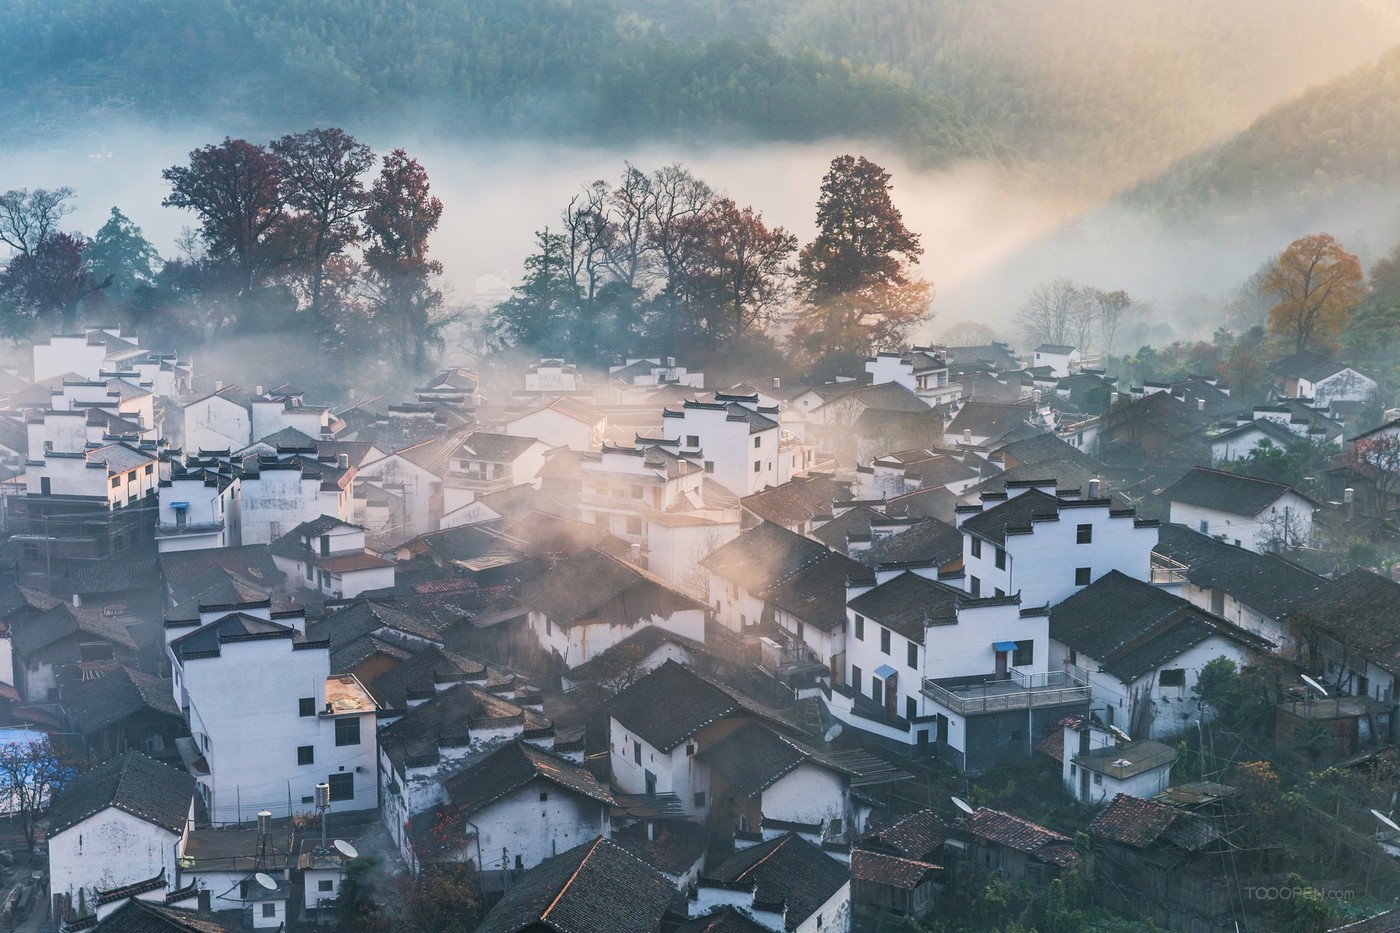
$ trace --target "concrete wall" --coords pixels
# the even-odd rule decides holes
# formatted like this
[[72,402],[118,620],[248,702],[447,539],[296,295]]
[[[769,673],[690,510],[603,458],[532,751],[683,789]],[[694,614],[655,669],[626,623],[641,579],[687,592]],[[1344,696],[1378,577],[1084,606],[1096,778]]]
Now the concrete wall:
[[849,821],[852,815],[846,791],[846,783],[841,774],[808,762],[785,775],[762,792],[762,816],[769,819],[812,824],[828,822],[834,818]]
[[480,857],[485,869],[501,869],[503,858],[507,868],[514,868],[518,856],[522,866],[527,869],[554,855],[572,848],[600,835],[610,835],[605,805],[564,789],[548,781],[538,778],[470,817],[470,821],[480,830]]
[[304,522],[321,516],[321,482],[319,478],[304,477],[300,469],[277,469],[264,466],[256,476],[246,476],[240,481],[239,516],[242,545],[267,544]]
[[601,441],[601,431],[596,426],[587,424],[553,409],[544,408],[516,418],[507,424],[507,433],[515,436],[536,438],[551,447],[566,446],[575,451],[587,451],[595,448]]
[[224,449],[239,450],[251,443],[251,416],[246,408],[226,398],[215,395],[193,402],[183,408],[185,448],[188,452],[197,453],[199,449]]
[[576,622],[566,628],[548,623],[544,615],[536,611],[529,612],[527,625],[542,647],[559,655],[570,669],[584,663],[646,626],[653,626],[698,641],[704,641],[704,611],[697,609],[684,609],[667,616],[655,615],[627,626],[615,626],[593,620]]
[[1303,546],[1311,542],[1313,525],[1313,504],[1292,492],[1286,494],[1266,510],[1255,516],[1243,516],[1173,501],[1170,508],[1170,521],[1214,537],[1221,537],[1228,542],[1258,553],[1266,552],[1269,539],[1282,537],[1286,524],[1290,541]]
[[173,882],[176,870],[176,848],[183,837],[118,809],[108,807],[78,824],[48,839],[50,888],[53,893],[67,893],[76,899],[79,888],[87,888],[89,903],[94,890],[105,890],[151,879],[165,869],[168,882]]

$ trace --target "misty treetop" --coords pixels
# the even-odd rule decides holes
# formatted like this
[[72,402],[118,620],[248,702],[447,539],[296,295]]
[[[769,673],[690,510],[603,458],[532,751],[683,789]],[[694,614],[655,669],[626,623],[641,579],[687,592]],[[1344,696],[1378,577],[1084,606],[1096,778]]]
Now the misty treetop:
[[423,371],[449,317],[444,305],[441,264],[430,256],[429,241],[441,219],[443,204],[433,194],[426,169],[400,148],[381,158],[339,128],[316,128],[262,144],[229,137],[191,151],[188,161],[161,172],[170,189],[163,205],[191,212],[199,226],[180,237],[180,255],[163,260],[135,224],[116,207],[91,240],[59,229],[75,195],[71,188],[13,190],[0,195],[0,240],[16,252],[0,274],[0,321],[5,335],[18,339],[38,325],[71,332],[85,309],[90,318],[97,310],[174,344],[189,346],[232,333],[282,333],[326,350],[351,352],[365,367],[380,363],[406,377]]
[[917,235],[907,229],[892,199],[889,173],[865,157],[836,157],[823,182],[817,206],[818,237],[799,252],[797,238],[782,227],[769,227],[756,207],[738,205],[677,164],[647,173],[628,163],[617,183],[599,180],[585,186],[561,211],[558,227],[536,233],[536,252],[526,259],[524,280],[494,312],[489,325],[498,342],[594,359],[634,352],[731,351],[740,346],[784,344],[791,360],[809,371],[850,368],[874,348],[900,346],[931,313],[932,286],[912,273],[922,249]]

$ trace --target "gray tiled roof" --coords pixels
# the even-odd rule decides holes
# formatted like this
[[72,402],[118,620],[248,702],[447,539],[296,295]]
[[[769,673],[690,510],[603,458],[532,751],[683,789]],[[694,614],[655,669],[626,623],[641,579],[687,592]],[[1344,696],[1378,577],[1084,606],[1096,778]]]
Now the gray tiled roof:
[[165,765],[139,752],[127,752],[75,777],[55,798],[49,812],[50,836],[55,835],[112,806],[177,835],[184,831],[195,789],[195,779],[187,773]]
[[786,928],[794,931],[849,881],[849,868],[792,832],[771,840],[736,853],[725,860],[710,873],[716,880],[730,882],[752,882],[758,885],[753,898],[766,902],[783,902],[787,905]]

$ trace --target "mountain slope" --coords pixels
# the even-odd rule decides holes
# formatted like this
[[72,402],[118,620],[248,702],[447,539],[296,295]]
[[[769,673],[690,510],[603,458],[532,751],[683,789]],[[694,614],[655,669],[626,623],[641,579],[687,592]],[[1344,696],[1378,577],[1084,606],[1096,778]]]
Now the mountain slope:
[[1392,198],[1400,187],[1400,50],[1397,46],[1374,63],[1311,90],[1263,115],[1244,131],[1213,152],[1185,164],[1139,191],[1137,199],[1156,203],[1177,214],[1188,215],[1205,208],[1222,207],[1244,211],[1260,205],[1286,203],[1299,215],[1339,194],[1382,190]]
[[121,116],[223,120],[229,125],[343,123],[357,130],[367,122],[414,123],[457,134],[532,133],[568,141],[675,136],[707,139],[722,133],[772,140],[871,137],[896,141],[922,163],[964,157],[1007,160],[1008,149],[939,95],[912,88],[888,75],[815,52],[778,50],[761,40],[676,41],[631,17],[612,0],[260,0],[11,0],[0,36],[0,120],[30,129],[72,125],[75,120]]

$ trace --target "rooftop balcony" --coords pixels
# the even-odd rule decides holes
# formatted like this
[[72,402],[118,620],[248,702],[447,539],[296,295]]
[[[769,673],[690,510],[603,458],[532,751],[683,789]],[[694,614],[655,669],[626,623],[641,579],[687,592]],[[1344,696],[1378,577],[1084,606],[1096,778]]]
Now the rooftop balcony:
[[1025,673],[1012,669],[1008,678],[1000,679],[990,676],[925,679],[921,691],[924,696],[960,715],[971,716],[1035,708],[1088,703],[1091,688],[1084,681],[1065,671]]
[[221,532],[224,528],[223,520],[198,523],[189,522],[179,523],[158,523],[155,527],[157,537],[165,537],[184,534],[209,534]]

